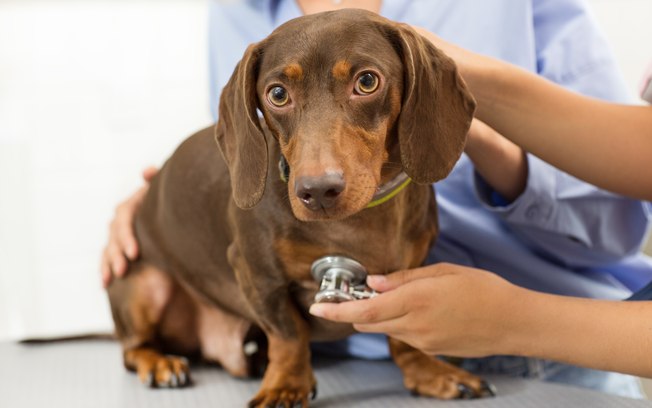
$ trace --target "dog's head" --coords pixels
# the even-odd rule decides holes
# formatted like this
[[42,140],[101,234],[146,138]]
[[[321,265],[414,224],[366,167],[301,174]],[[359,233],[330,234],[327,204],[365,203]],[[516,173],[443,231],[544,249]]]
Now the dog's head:
[[271,132],[278,141],[283,156],[289,166],[288,192],[293,212],[299,220],[340,219],[366,208],[380,185],[404,170],[415,183],[432,183],[445,177],[452,169],[462,152],[475,105],[452,61],[408,26],[392,22],[372,13],[360,10],[343,10],[302,17],[286,23],[261,42],[249,47],[222,93],[216,138],[230,171],[235,203],[242,208],[252,208],[261,199],[265,186],[269,160],[278,161],[279,157],[268,157],[267,142],[256,111],[261,111]]

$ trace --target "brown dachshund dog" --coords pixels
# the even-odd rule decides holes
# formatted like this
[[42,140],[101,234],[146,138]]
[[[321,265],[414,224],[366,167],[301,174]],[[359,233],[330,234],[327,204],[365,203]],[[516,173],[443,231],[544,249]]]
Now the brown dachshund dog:
[[[306,312],[319,288],[309,272],[313,260],[332,254],[348,256],[363,264],[372,275],[421,266],[438,231],[435,199],[431,183],[446,177],[461,155],[475,106],[452,61],[409,27],[361,10],[346,10],[301,17],[284,24],[264,40],[249,47],[222,93],[217,126],[199,132],[184,142],[156,175],[136,219],[136,231],[143,252],[126,279],[115,280],[108,290],[116,330],[123,347],[125,365],[150,386],[182,386],[190,382],[187,360],[163,354],[194,355],[219,363],[234,377],[254,374],[244,343],[257,329],[265,338],[267,365],[259,392],[249,406],[306,406],[317,384],[311,367],[310,340],[338,340],[352,333],[352,327],[312,317]],[[485,381],[394,339],[389,339],[391,354],[403,373],[406,387],[416,393],[446,399],[490,394]],[[373,206],[378,191],[404,173],[413,181],[385,203]]]

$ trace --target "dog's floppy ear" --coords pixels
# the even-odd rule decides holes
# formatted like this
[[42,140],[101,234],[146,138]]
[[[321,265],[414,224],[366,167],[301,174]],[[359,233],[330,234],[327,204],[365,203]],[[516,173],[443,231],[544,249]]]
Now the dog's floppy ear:
[[255,206],[260,200],[263,194],[267,177],[268,159],[267,142],[257,114],[258,100],[256,90],[260,52],[260,45],[254,44],[248,48],[221,94],[219,106],[219,118],[216,128],[215,138],[229,169],[234,201],[237,206],[244,209],[249,209]]
[[398,133],[402,164],[407,174],[415,181],[421,183],[431,183],[444,178],[449,174],[462,153],[475,108],[475,102],[458,72],[455,63],[426,39],[405,24],[392,24],[394,43],[403,61],[405,77],[402,107],[398,122]]

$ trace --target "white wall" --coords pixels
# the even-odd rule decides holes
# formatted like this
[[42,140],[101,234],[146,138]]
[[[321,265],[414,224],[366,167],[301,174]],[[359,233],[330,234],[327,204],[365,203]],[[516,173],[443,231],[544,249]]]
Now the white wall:
[[211,123],[207,90],[206,1],[24,1],[0,1],[0,339],[47,335],[61,335],[111,329],[105,293],[100,288],[98,268],[101,250],[115,205],[138,185],[140,170],[148,164],[160,164],[184,136]]
[[[101,250],[115,203],[139,185],[139,171],[148,164],[160,164],[183,137],[211,122],[208,110],[206,40],[207,0],[65,1],[0,0],[0,340],[111,330],[111,322],[104,293],[100,288],[98,266]],[[652,57],[652,0],[592,0],[598,18],[602,21],[633,93],[644,67]]]
[[652,0],[590,0],[595,15],[607,36],[615,56],[619,63],[629,87],[635,95],[639,95],[638,91],[641,79],[646,69],[652,62]]

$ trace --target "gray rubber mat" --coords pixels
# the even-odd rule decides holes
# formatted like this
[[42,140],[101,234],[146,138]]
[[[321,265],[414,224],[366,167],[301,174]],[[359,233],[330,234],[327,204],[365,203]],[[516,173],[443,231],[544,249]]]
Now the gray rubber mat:
[[[122,365],[120,349],[116,342],[102,340],[89,340],[34,344],[0,343],[0,407],[35,408],[55,407],[76,408],[113,408],[244,407],[258,389],[259,380],[236,380],[217,367],[197,366],[192,369],[194,385],[186,389],[147,389],[139,383],[134,374],[127,372]],[[389,407],[393,408],[432,407],[450,408],[467,407],[477,408],[484,407],[518,408],[581,407],[603,408],[626,407],[650,407],[651,402],[616,397],[582,389],[534,381],[500,377],[488,377],[498,390],[498,396],[490,399],[466,401],[442,401],[413,397],[403,388],[400,372],[391,361],[335,360],[319,359],[314,363],[318,385],[318,398],[310,405],[317,408],[336,407]]]

